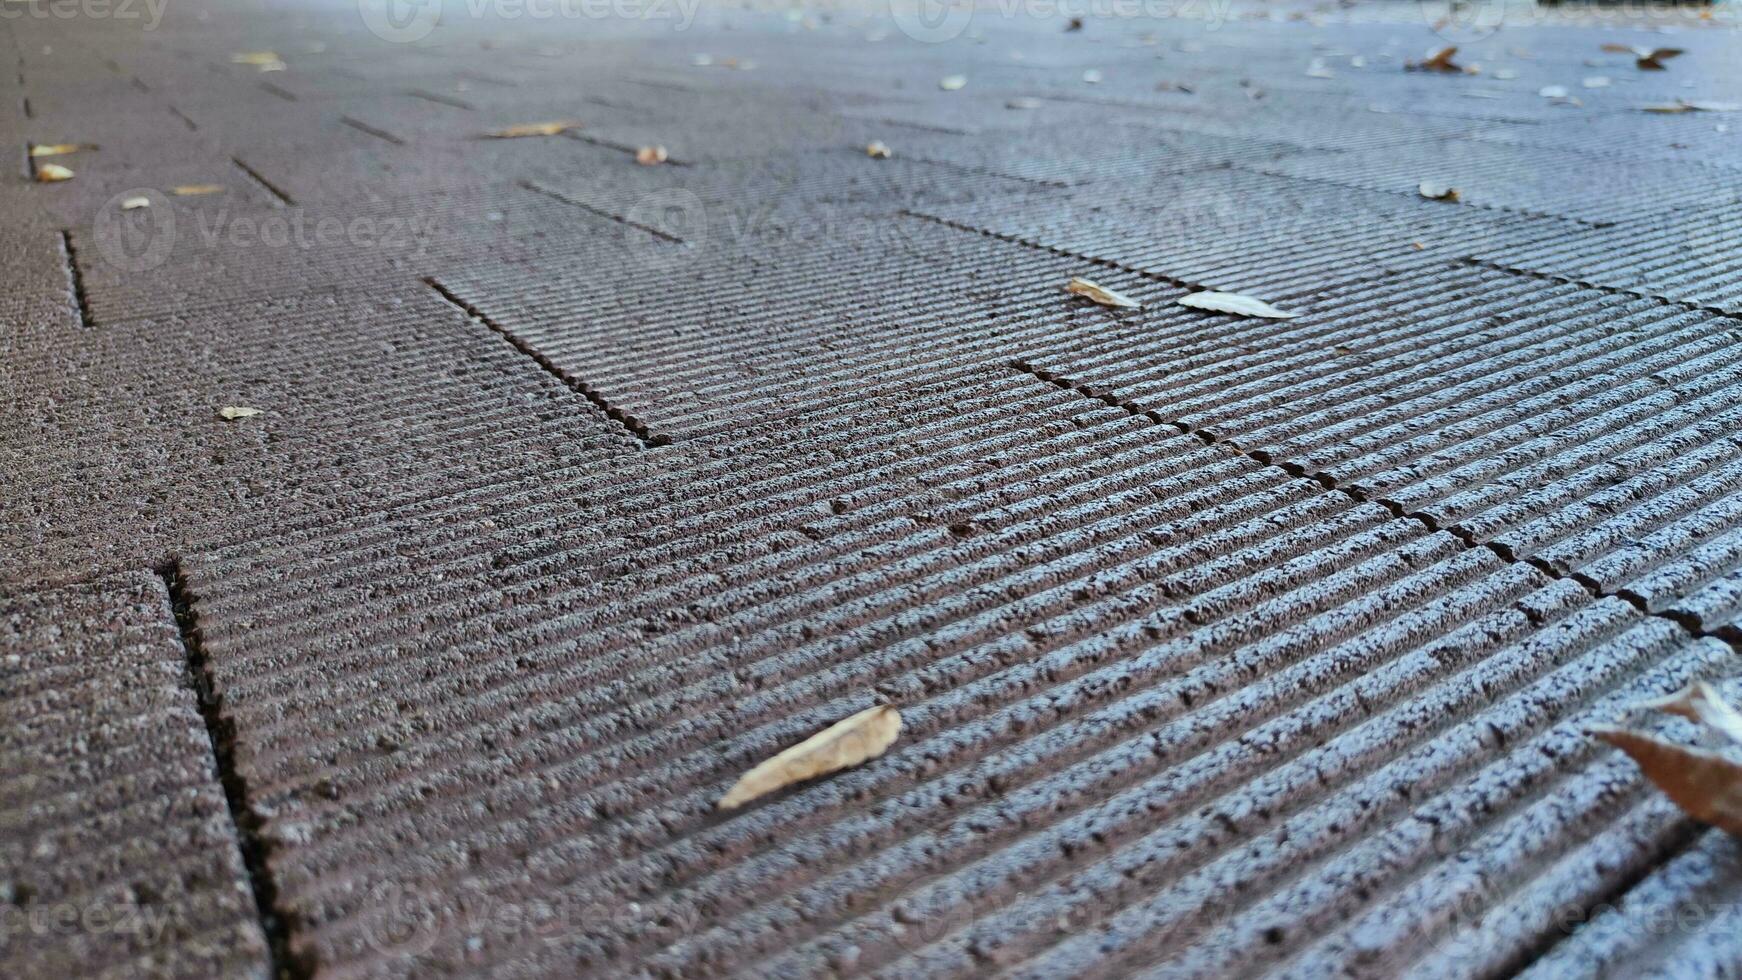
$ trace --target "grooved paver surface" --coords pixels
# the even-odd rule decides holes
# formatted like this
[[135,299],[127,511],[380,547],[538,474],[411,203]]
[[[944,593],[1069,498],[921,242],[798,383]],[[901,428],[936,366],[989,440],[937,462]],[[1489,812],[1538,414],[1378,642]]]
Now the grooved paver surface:
[[[102,16],[0,18],[0,122],[19,155],[0,187],[0,553],[0,697],[17,721],[0,738],[0,963],[6,976],[1027,977],[1732,976],[1742,969],[1736,841],[1687,817],[1588,728],[1698,679],[1742,698],[1742,302],[1737,284],[1742,52],[1725,9],[1598,17],[1579,9],[1367,3],[1059,12],[1014,5],[460,5],[196,2]],[[883,756],[722,813],[718,798],[755,763],[874,703],[898,707],[903,731]],[[107,904],[163,929],[28,928],[54,910]],[[1298,315],[1252,320],[1177,305],[1198,289],[1244,292]],[[1116,310],[1065,292],[1086,276],[1142,304]],[[1611,43],[1686,49],[1651,73]],[[1405,69],[1450,42],[1466,72]]]
[[0,749],[0,966],[8,976],[165,977],[269,977],[265,942],[164,583],[155,573],[131,572],[57,589],[0,593],[0,705],[7,720]]

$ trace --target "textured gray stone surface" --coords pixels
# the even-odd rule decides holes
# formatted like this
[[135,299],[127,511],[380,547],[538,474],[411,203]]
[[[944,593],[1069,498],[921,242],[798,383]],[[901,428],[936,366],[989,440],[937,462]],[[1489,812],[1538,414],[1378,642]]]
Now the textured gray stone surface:
[[[1176,18],[1062,17],[986,5],[940,25],[882,5],[782,10],[713,6],[632,20],[595,7],[458,5],[416,38],[351,1],[262,6],[178,2],[149,30],[118,17],[1,18],[0,127],[27,143],[95,143],[62,159],[73,181],[35,184],[28,157],[0,187],[0,392],[12,410],[0,438],[0,695],[24,721],[0,736],[0,915],[93,895],[157,903],[186,925],[147,941],[86,931],[0,945],[0,973],[326,976],[1257,976],[1732,975],[1741,968],[1734,847],[1680,813],[1586,727],[1695,678],[1734,678],[1742,618],[1742,334],[1734,276],[1739,138],[1722,112],[1642,113],[1642,105],[1742,99],[1742,58],[1723,18],[1519,14],[1492,36],[1415,4],[1179,10]],[[713,803],[748,765],[874,702],[898,705],[905,730],[885,757],[721,814]],[[1300,316],[1248,321],[1175,305],[1204,287],[1252,293]],[[1665,72],[1641,72],[1612,42],[1685,47]],[[1063,291],[1081,275],[1144,304],[1114,311]],[[1470,73],[1407,72],[1405,62],[1451,42]],[[540,121],[576,124],[558,135],[492,141],[486,132]],[[1460,202],[1423,200],[1421,180],[1456,185]]]
[[268,977],[266,945],[163,580],[152,573],[128,573],[58,589],[0,593],[0,709],[7,721],[0,739],[0,970],[9,976],[161,977]]

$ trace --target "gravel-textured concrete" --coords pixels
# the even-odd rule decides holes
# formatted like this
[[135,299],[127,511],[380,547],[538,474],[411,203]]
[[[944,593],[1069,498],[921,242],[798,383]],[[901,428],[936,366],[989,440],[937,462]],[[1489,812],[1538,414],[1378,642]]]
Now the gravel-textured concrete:
[[[95,144],[69,156],[24,158],[0,188],[0,392],[13,409],[0,457],[0,699],[18,721],[0,737],[0,971],[7,975],[1181,977],[1736,975],[1742,881],[1734,842],[1688,819],[1585,727],[1692,680],[1742,677],[1742,309],[1736,273],[1742,156],[1720,101],[1742,99],[1742,59],[1726,16],[1514,13],[1491,36],[1419,4],[1191,9],[1172,17],[1058,16],[1006,5],[913,14],[907,3],[765,9],[664,4],[639,21],[597,6],[450,4],[440,26],[384,19],[374,0],[263,6],[207,0],[165,8],[161,24],[6,3],[0,125],[23,143]],[[755,762],[874,702],[900,708],[902,736],[873,762],[719,813],[716,799]],[[101,901],[164,912],[165,930],[18,930],[35,910]],[[1245,291],[1300,315],[1241,320],[1175,304],[1200,289]],[[1664,72],[1640,71],[1612,42],[1687,48]],[[1452,41],[1471,73],[1410,72],[1404,64]],[[1064,292],[1081,275],[1141,302],[1116,311]],[[551,135],[489,140],[488,132],[541,121],[572,125]],[[76,171],[61,184],[30,179],[47,162]],[[1421,181],[1457,187],[1458,201],[1426,199]]]
[[0,707],[7,722],[0,736],[0,970],[8,976],[160,977],[268,976],[266,946],[207,732],[163,580],[151,573],[128,573],[58,589],[0,595]]

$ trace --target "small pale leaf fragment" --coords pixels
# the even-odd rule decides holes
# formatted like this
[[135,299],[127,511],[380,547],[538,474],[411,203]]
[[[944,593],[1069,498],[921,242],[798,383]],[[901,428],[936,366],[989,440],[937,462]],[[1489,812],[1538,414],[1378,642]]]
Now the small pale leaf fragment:
[[218,410],[219,416],[227,420],[233,420],[252,417],[262,414],[263,410],[256,408],[241,406],[224,406]]
[[171,188],[170,193],[176,196],[200,196],[223,192],[225,188],[221,185],[211,184],[196,184],[192,185],[179,185]]
[[1088,84],[1098,84],[1103,81],[1103,73],[1098,69],[1087,69],[1082,74],[1082,81]]
[[518,124],[484,134],[489,138],[513,138],[554,136],[579,127],[580,123],[569,121],[553,121],[536,123]]
[[891,157],[892,151],[886,144],[881,141],[873,141],[866,146],[866,152],[869,157],[877,159],[886,159]]
[[34,158],[73,154],[84,150],[95,149],[95,147],[87,144],[31,144],[29,151],[29,157]]
[[1563,99],[1568,97],[1569,91],[1565,86],[1557,85],[1549,85],[1540,89],[1538,93],[1540,97],[1552,99]]
[[1182,297],[1176,302],[1180,305],[1209,311],[1272,319],[1291,319],[1300,314],[1280,310],[1261,300],[1229,292],[1208,291],[1193,293]]
[[636,162],[641,165],[650,166],[661,164],[667,161],[668,155],[666,148],[661,145],[645,146],[638,149],[636,155]]
[[794,784],[856,766],[881,756],[900,734],[901,720],[898,711],[890,705],[879,705],[852,715],[761,763],[743,775],[717,803],[719,810],[732,810],[760,797]]
[[946,91],[955,91],[964,88],[967,83],[967,77],[964,75],[957,74],[943,77],[939,82],[939,88]]
[[1418,187],[1418,192],[1422,197],[1432,200],[1455,202],[1460,201],[1460,193],[1457,188],[1429,181],[1422,181]]
[[132,210],[150,207],[151,203],[150,198],[143,196],[128,197],[122,201],[120,206],[121,210]]
[[1141,309],[1140,303],[1122,294],[1081,277],[1073,277],[1067,282],[1065,289],[1072,294],[1082,296],[1104,306],[1132,309]]
[[1592,726],[1592,734],[1627,753],[1651,781],[1685,812],[1696,819],[1737,835],[1742,835],[1742,766],[1717,752],[1684,746],[1656,736],[1615,726]]
[[72,179],[75,174],[71,169],[54,163],[46,163],[38,166],[35,171],[35,178],[39,183],[59,182]]
[[282,59],[273,51],[256,51],[254,52],[239,52],[231,55],[230,61],[235,64],[258,66],[282,63]]

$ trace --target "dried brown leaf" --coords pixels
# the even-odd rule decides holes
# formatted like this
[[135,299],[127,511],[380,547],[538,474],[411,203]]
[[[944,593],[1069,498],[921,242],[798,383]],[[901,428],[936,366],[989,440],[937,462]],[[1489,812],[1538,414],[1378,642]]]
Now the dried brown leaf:
[[209,184],[196,184],[192,185],[180,185],[170,188],[170,194],[177,196],[200,196],[223,192],[225,189],[223,185]]
[[641,165],[648,166],[658,165],[667,161],[668,155],[666,148],[661,145],[645,146],[638,149],[636,155],[636,162]]
[[1684,811],[1696,819],[1720,828],[1732,834],[1742,835],[1742,766],[1717,752],[1684,746],[1659,737],[1614,726],[1592,726],[1592,734],[1628,753],[1651,781]]
[[218,410],[219,416],[227,420],[233,420],[252,417],[262,414],[263,410],[251,407],[237,406],[224,406]]
[[1676,715],[1704,725],[1737,745],[1742,745],[1742,713],[1728,704],[1714,687],[1705,682],[1696,682],[1671,695],[1633,705],[1637,709],[1657,710]]
[[1648,70],[1657,71],[1666,70],[1663,61],[1676,57],[1684,53],[1682,49],[1672,48],[1646,49],[1637,47],[1634,52],[1637,56],[1636,67],[1641,70]]
[[1207,291],[1190,294],[1177,300],[1179,305],[1215,312],[1271,319],[1289,319],[1300,315],[1280,310],[1261,300],[1229,292]]
[[1065,286],[1067,292],[1087,298],[1101,305],[1118,308],[1141,309],[1140,303],[1122,294],[1080,277],[1072,277]]
[[719,810],[732,810],[760,797],[794,784],[856,766],[881,756],[900,734],[901,720],[898,711],[890,705],[879,705],[852,715],[761,763],[743,775],[717,803]]
[[1432,200],[1455,202],[1460,201],[1460,193],[1457,188],[1429,181],[1422,181],[1418,186],[1418,192],[1422,197]]
[[35,181],[46,183],[66,181],[72,179],[75,175],[71,169],[54,163],[46,163],[35,167]]
[[1449,73],[1461,73],[1465,70],[1453,61],[1453,57],[1458,51],[1457,46],[1448,46],[1431,53],[1423,60],[1418,62],[1406,62],[1406,70],[1417,71],[1431,71]]
[[572,121],[553,121],[536,123],[518,124],[484,134],[488,138],[508,138],[545,137],[559,135],[569,130],[579,128],[581,123]]
[[1630,54],[1635,52],[1634,46],[1616,43],[1606,43],[1600,46],[1604,52],[1613,53]]
[[887,145],[880,141],[873,141],[867,145],[866,150],[867,155],[875,159],[886,159],[891,157],[892,151]]

